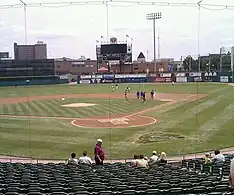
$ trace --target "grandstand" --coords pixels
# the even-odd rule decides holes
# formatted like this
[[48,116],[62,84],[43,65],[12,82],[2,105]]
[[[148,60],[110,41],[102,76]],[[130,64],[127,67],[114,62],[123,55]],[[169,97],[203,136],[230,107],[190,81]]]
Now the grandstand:
[[[27,42],[27,10],[40,7],[68,9],[61,14],[65,19],[70,13],[77,21],[73,25],[67,26],[72,20],[64,23],[58,19],[60,28],[53,28],[59,34],[49,36],[50,44],[56,38],[69,40],[73,38],[72,34],[60,35],[60,31],[65,34],[63,29],[77,33],[72,27],[81,24],[83,28],[91,26],[96,36],[98,28],[104,29],[96,19],[105,12],[90,16],[84,15],[91,14],[91,5],[105,6],[107,16],[106,20],[107,36],[97,41],[96,50],[97,60],[84,59],[72,60],[64,57],[60,59],[26,59],[4,59],[0,60],[0,195],[190,195],[234,195],[234,189],[230,182],[231,163],[234,156],[233,148],[234,104],[233,100],[234,94],[233,88],[234,76],[233,66],[234,50],[225,54],[217,54],[186,56],[188,69],[174,68],[172,58],[149,60],[148,54],[140,43],[137,44],[143,52],[135,63],[132,55],[139,51],[131,46],[133,39],[124,33],[120,39],[128,39],[120,42],[115,37],[109,38],[109,21],[108,14],[118,13],[122,25],[125,18],[131,20],[129,7],[138,6],[148,6],[161,5],[167,8],[187,7],[191,12],[184,12],[180,19],[178,10],[170,11],[176,21],[185,20],[192,24],[189,18],[193,8],[200,14],[200,9],[217,8],[233,10],[234,6],[214,5],[206,4],[202,7],[196,3],[118,1],[54,2],[31,3],[19,0],[22,4],[0,6],[0,8],[24,8],[25,16],[25,42]],[[74,152],[79,155],[89,154],[92,159],[100,158],[100,165],[94,163],[87,165],[80,163]],[[49,16],[39,11],[38,28],[44,29],[40,22],[47,28],[54,13],[49,11]],[[77,54],[76,41],[54,46]],[[162,44],[169,44],[171,36],[181,31],[178,26],[191,28],[193,26],[177,25],[176,29],[169,24],[170,31],[168,40],[162,39]],[[35,46],[29,44],[28,54],[47,58],[46,45],[43,44],[43,52],[34,55]],[[224,161],[217,162],[211,156],[211,151],[219,147]],[[143,36],[144,32],[150,30],[137,28],[142,42],[148,47],[148,35]],[[102,158],[94,148],[96,142],[103,141]],[[152,152],[157,158],[154,163],[148,163]],[[82,5],[88,5],[88,11],[82,15]],[[86,50],[89,44],[85,45],[80,40],[79,47]],[[115,22],[113,32],[122,31]],[[43,32],[32,31],[40,37],[46,37]],[[137,97],[140,92],[146,93],[146,97]],[[67,85],[69,76],[74,83]],[[184,49],[185,42],[181,41],[180,48]],[[75,12],[69,8],[77,4]],[[28,18],[36,19],[28,11]],[[141,16],[140,9],[133,14]],[[183,57],[177,64],[183,66]],[[115,10],[119,3],[122,10]],[[158,54],[160,57],[160,44],[158,44]],[[137,20],[139,26],[144,22]],[[199,49],[199,31],[198,33],[198,51]],[[164,38],[169,34],[163,32]],[[25,52],[17,52],[17,56]],[[127,26],[134,25],[131,21]],[[177,50],[172,46],[171,51]],[[72,158],[67,160],[70,153]],[[79,25],[79,31],[83,30]],[[161,40],[158,34],[158,42]]]

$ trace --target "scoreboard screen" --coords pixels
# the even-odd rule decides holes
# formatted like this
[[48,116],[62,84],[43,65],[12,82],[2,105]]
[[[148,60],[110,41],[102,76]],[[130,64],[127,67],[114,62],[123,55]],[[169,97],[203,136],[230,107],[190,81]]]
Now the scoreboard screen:
[[101,53],[102,55],[115,54],[126,54],[127,52],[127,44],[103,44],[105,45],[101,45]]

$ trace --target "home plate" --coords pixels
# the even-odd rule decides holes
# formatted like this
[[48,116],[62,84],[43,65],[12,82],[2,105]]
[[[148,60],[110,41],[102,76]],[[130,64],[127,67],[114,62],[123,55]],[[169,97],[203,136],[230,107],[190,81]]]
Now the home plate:
[[107,119],[109,118],[99,119],[77,119],[73,121],[72,122],[73,125],[78,127],[89,128],[120,128],[133,127],[137,127],[151,125],[155,123],[156,123],[156,119],[151,117],[145,116],[141,116],[137,115],[135,116],[127,117],[113,118]]

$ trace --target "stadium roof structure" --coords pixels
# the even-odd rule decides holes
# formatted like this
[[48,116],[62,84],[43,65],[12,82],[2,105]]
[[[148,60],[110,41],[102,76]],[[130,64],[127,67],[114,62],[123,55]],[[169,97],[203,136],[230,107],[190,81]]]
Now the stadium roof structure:
[[104,67],[102,67],[98,69],[98,71],[103,72],[108,71],[108,69]]
[[141,54],[139,54],[137,59],[141,59],[146,57],[144,55],[142,52],[139,53]]

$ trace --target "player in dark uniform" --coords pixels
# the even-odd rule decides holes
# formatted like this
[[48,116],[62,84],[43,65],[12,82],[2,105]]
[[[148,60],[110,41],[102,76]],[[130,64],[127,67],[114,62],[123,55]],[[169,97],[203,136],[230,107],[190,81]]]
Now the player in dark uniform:
[[146,98],[146,92],[143,92],[143,98],[142,96],[143,102],[145,102]]
[[140,93],[140,99],[143,100],[143,96],[144,92],[142,90]]
[[128,92],[129,91],[125,90],[125,100],[128,100]]
[[139,98],[140,100],[140,92],[138,90],[136,94],[138,100]]
[[151,95],[151,99],[153,100],[154,99],[154,95],[155,93],[153,89],[150,93]]

